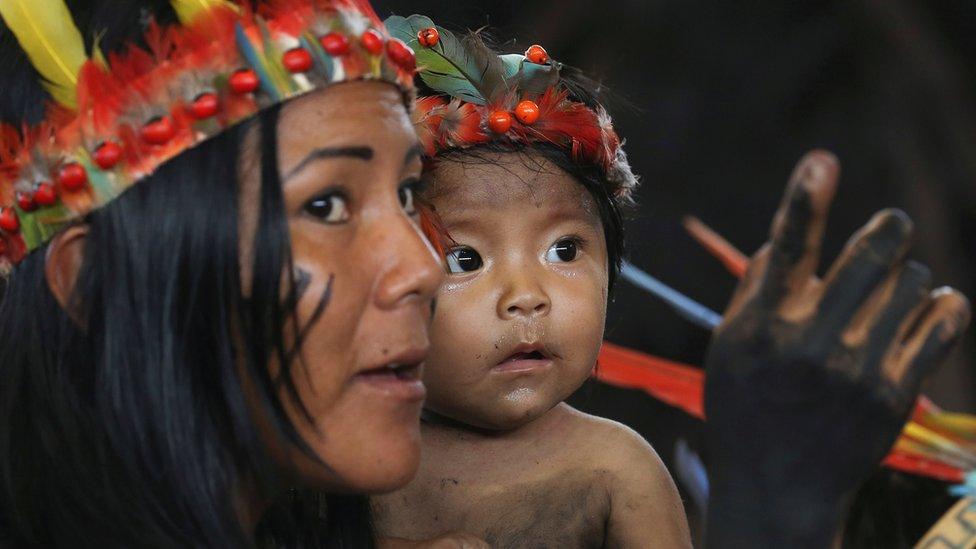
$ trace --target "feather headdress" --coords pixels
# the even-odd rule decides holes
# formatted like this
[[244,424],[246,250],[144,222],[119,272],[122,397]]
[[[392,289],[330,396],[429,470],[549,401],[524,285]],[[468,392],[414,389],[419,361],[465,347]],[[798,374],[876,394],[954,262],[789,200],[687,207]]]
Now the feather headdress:
[[565,149],[578,163],[597,166],[603,171],[611,195],[619,201],[628,201],[638,181],[632,170],[607,112],[598,105],[590,106],[574,99],[571,89],[561,78],[561,64],[552,60],[541,46],[532,46],[523,54],[497,55],[475,33],[461,38],[435,24],[427,16],[413,15],[409,17],[392,16],[384,22],[389,32],[415,50],[421,80],[430,92],[416,100],[415,125],[428,156],[435,157],[442,152],[476,146],[490,141],[517,145],[545,143]]
[[34,250],[64,226],[112,200],[166,161],[275,103],[340,82],[361,79],[384,80],[412,92],[416,63],[413,51],[403,42],[389,36],[367,0],[266,0],[255,10],[248,1],[212,0],[170,0],[182,24],[163,27],[151,22],[146,29],[143,48],[134,44],[105,56],[95,44],[90,58],[65,0],[2,0],[0,14],[39,73],[53,100],[44,122],[36,127],[0,127],[0,274]]

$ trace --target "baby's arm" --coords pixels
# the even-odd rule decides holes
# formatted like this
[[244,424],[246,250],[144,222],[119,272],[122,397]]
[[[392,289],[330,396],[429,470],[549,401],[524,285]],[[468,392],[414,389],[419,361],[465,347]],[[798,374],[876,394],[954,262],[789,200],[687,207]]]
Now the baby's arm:
[[627,548],[631,547],[688,548],[692,546],[687,522],[677,489],[665,466],[651,446],[637,433],[621,425],[617,425],[605,448],[610,462],[610,473],[608,485],[610,500],[610,509],[605,546]]

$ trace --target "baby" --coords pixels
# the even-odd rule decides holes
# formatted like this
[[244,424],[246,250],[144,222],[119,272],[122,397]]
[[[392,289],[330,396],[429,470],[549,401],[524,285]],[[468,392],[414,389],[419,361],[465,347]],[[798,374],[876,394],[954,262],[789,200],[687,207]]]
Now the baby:
[[[385,537],[424,541],[461,531],[485,540],[491,547],[690,547],[690,540],[682,507],[672,479],[654,450],[637,434],[623,425],[579,412],[563,402],[591,375],[602,342],[608,294],[618,269],[622,248],[621,213],[636,182],[605,112],[578,81],[570,83],[540,47],[534,45],[525,56],[494,56],[476,35],[460,40],[421,16],[388,19],[388,28],[417,50],[427,95],[417,102],[418,129],[430,157],[424,201],[437,218],[439,230],[428,232],[444,252],[449,276],[438,297],[431,333],[432,349],[423,372],[428,394],[422,428],[423,457],[419,475],[406,489],[373,500],[377,531]],[[471,72],[463,69],[474,58],[484,65]]]

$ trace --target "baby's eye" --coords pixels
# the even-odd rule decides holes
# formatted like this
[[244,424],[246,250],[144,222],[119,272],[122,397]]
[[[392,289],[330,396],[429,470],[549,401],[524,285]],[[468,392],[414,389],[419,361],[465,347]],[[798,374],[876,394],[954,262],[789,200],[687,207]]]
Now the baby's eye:
[[576,259],[578,255],[578,244],[576,240],[567,238],[558,241],[550,247],[546,254],[546,260],[553,263],[566,262],[570,262]]
[[481,268],[483,264],[481,256],[474,249],[467,247],[460,247],[449,251],[446,255],[448,270],[451,274],[456,274],[475,271]]
[[348,220],[349,216],[346,198],[338,193],[333,193],[314,198],[305,204],[304,210],[309,214],[319,219],[328,224],[335,224],[342,223]]
[[420,179],[412,179],[400,186],[398,193],[401,205],[407,215],[415,215],[417,211],[415,203],[415,197],[421,184]]

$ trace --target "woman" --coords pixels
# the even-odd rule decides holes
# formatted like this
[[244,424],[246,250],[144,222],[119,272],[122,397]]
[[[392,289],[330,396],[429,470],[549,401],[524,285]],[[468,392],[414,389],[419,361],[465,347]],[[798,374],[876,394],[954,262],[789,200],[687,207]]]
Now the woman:
[[[0,4],[5,23],[3,57],[9,67],[37,68],[57,106],[44,115],[55,130],[28,144],[45,126],[6,133],[4,144],[3,241],[10,272],[0,311],[0,529],[14,546],[250,546],[262,541],[363,546],[372,542],[361,503],[352,497],[270,506],[292,486],[357,494],[394,489],[412,478],[419,458],[419,413],[424,394],[418,371],[427,349],[427,325],[441,269],[416,227],[413,195],[421,174],[420,151],[405,108],[411,90],[412,60],[382,33],[382,25],[365,2],[276,2],[255,13],[219,2],[155,5],[160,22],[181,18],[184,27],[151,24],[142,49],[128,46],[134,35],[93,45],[96,36],[117,37],[134,26],[116,1],[74,5],[81,31],[73,33],[72,15],[60,2]],[[64,66],[83,55],[82,37],[109,59],[75,62],[76,94],[44,57],[25,19],[63,25],[46,37]],[[3,91],[4,113],[28,104],[39,113],[36,90],[21,76]],[[144,17],[147,2],[132,13]]]

